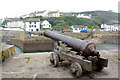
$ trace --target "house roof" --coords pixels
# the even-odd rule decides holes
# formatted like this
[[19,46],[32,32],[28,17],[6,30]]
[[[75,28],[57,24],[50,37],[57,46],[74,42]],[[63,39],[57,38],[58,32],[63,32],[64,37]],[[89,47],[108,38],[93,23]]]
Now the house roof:
[[112,24],[115,26],[120,26],[117,24]]
[[83,28],[87,26],[79,25],[73,25],[74,28]]
[[35,13],[39,14],[37,13],[43,13],[47,10],[43,10],[45,11],[39,11]]
[[23,21],[21,19],[17,18],[8,18],[8,20],[7,18],[8,22],[17,21]]
[[103,24],[101,25],[105,25],[116,26],[120,26],[117,24]]
[[48,14],[52,13],[56,13],[60,11],[49,11]]
[[75,13],[71,12],[64,12],[61,14],[66,15],[73,15]]
[[30,19],[26,19],[25,22],[40,22],[40,18],[28,18]]

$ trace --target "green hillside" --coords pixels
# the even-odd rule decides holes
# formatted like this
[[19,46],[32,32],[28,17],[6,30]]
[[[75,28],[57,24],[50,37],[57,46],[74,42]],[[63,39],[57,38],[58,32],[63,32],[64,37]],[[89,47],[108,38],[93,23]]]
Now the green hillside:
[[[60,17],[47,17],[37,16],[34,18],[40,18],[41,21],[48,20],[51,24],[53,28],[53,29],[58,30],[64,29],[68,29],[72,28],[69,26],[76,25],[82,25],[86,26],[91,29],[96,28],[100,28],[101,24],[106,23],[111,23],[109,24],[117,23],[118,19],[118,13],[117,13],[110,11],[86,11],[84,12],[74,12],[74,16],[66,16],[64,15]],[[86,18],[80,18],[76,17],[78,14],[91,15],[91,18],[90,19]],[[19,18],[22,20],[29,19],[27,18],[31,18],[33,17],[28,17],[26,18]],[[6,24],[6,21],[5,21],[1,24],[4,25]]]
[[[54,17],[47,17],[37,16],[35,17],[40,18],[41,21],[46,20],[48,20],[51,24],[53,28],[53,29],[57,30],[66,29],[70,29],[70,26],[75,25],[82,25],[87,26],[87,27],[92,29],[95,28],[100,28],[101,24],[106,23],[111,23],[109,24],[113,23],[117,23],[118,19],[118,14],[114,12],[110,11],[85,11],[87,12],[82,12],[76,13],[78,12],[75,13],[74,11],[75,16],[68,16]],[[91,18],[90,19],[84,18],[78,18],[76,17],[78,14],[91,15]]]
[[87,11],[85,12],[81,12],[81,14],[87,14],[85,15],[91,14],[92,15],[92,19],[94,19],[98,20],[102,23],[116,23],[116,22],[118,19],[118,13],[117,13],[110,11]]

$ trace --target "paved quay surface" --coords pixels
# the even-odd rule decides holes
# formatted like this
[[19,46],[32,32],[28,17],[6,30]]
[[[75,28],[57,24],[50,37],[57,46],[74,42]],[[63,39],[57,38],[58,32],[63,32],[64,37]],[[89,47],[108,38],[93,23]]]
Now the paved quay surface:
[[[2,68],[2,77],[5,78],[73,78],[73,77],[69,69],[69,66],[67,62],[64,62],[60,64],[57,68],[52,67],[49,61],[49,57],[52,52],[42,52],[40,53],[33,53],[17,54],[15,55],[4,62],[3,61]],[[99,72],[93,72],[93,74],[95,77],[96,78],[118,78],[118,50],[105,50],[107,51],[102,51],[100,52],[102,57],[108,58],[109,63],[108,66],[109,67],[104,68],[103,71]],[[90,77],[86,74],[88,73],[83,73],[81,77],[79,78],[88,78]],[[27,61],[26,57],[30,57],[30,59],[31,60]]]

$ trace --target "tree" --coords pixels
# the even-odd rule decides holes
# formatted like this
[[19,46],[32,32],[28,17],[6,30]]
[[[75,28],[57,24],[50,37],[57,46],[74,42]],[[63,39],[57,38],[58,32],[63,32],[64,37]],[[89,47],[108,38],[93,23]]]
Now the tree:
[[[52,28],[56,29],[64,29],[69,28],[65,26],[79,25],[87,26],[88,28],[92,28],[92,26],[100,26],[101,22],[98,20],[92,19],[82,18],[78,18],[75,16],[63,16],[61,17],[51,17],[43,18],[45,17],[42,18],[43,20],[46,19],[50,22],[52,26],[55,26]],[[57,28],[55,28],[55,27],[56,27]]]
[[7,23],[7,20],[4,20],[2,24],[2,28],[3,26],[4,28]]

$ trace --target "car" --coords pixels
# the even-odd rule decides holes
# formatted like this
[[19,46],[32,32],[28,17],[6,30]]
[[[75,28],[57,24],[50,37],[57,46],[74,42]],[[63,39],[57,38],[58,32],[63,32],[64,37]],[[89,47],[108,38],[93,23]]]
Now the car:
[[87,33],[87,30],[82,30],[79,32],[83,33]]

